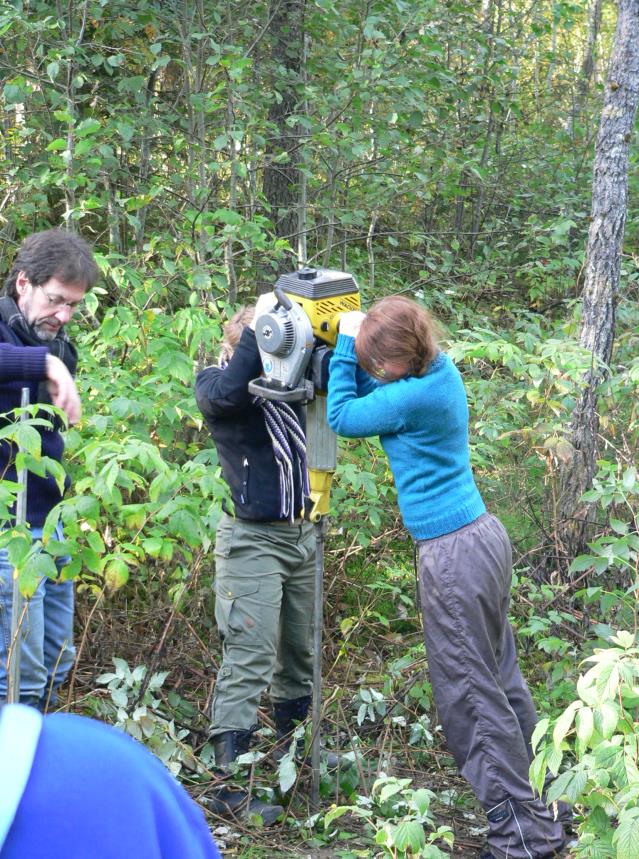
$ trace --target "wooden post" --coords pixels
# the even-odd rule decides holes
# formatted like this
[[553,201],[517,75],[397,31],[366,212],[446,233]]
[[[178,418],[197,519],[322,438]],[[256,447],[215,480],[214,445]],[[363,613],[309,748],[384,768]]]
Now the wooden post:
[[[7,677],[8,682],[7,693],[7,703],[18,703],[20,699],[20,672],[21,642],[21,627],[25,608],[19,585],[19,577],[14,569],[13,585],[10,646],[8,654]],[[16,505],[16,526],[24,525],[26,521],[27,479],[27,468],[22,468],[18,475],[19,490]],[[29,388],[23,386],[21,396],[21,413],[20,420],[24,421],[27,417],[26,408],[29,404]]]

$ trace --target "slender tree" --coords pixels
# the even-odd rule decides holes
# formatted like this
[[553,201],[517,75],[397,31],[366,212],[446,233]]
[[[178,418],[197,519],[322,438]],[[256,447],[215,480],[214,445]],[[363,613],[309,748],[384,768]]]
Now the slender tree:
[[[273,93],[268,118],[272,131],[266,149],[266,161],[263,174],[263,194],[270,207],[276,234],[279,238],[288,239],[293,248],[297,247],[299,217],[300,165],[299,129],[293,119],[299,103],[298,91],[304,51],[303,23],[305,0],[272,0],[269,9],[269,30],[272,42],[272,56],[274,72],[272,83]],[[291,267],[289,261],[284,263],[284,269]]]
[[598,388],[607,375],[615,334],[615,310],[619,285],[621,252],[626,220],[629,149],[639,98],[639,0],[620,0],[618,18],[605,91],[604,103],[596,146],[592,194],[592,212],[588,238],[580,342],[592,354],[592,363],[584,381],[583,391],[573,413],[570,431],[572,455],[560,472],[560,539],[568,558],[580,553],[586,543],[593,510],[580,499],[591,484],[596,465],[599,418],[597,408]]

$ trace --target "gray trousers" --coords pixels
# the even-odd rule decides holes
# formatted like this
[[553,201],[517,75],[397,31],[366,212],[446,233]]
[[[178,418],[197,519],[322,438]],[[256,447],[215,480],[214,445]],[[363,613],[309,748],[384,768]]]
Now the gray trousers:
[[439,718],[450,750],[463,776],[468,780],[487,815],[489,826],[488,844],[496,859],[537,859],[561,848],[566,839],[561,824],[540,799],[535,798],[529,781],[530,740],[537,718],[532,698],[518,667],[513,633],[507,618],[512,575],[512,552],[507,533],[497,518],[486,513],[469,525],[442,537],[418,542],[419,562],[419,581],[425,641],[431,683]]
[[313,671],[313,621],[315,558],[315,541],[313,527],[309,522],[296,525],[248,522],[223,514],[217,530],[215,552],[216,569],[215,586],[216,595],[215,618],[223,642],[222,659],[215,687],[212,706],[212,736],[231,730],[249,730],[255,727],[257,710],[262,693],[270,686],[270,696],[273,702],[287,701],[311,694]]

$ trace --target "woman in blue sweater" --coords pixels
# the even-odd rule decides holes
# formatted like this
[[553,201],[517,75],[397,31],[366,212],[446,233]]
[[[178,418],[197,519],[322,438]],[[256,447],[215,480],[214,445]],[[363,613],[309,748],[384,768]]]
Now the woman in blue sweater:
[[401,295],[380,300],[366,315],[357,312],[344,315],[331,362],[328,401],[328,420],[335,432],[345,437],[379,436],[395,480],[403,522],[418,546],[419,586],[430,678],[440,721],[459,769],[472,786],[489,820],[488,850],[481,854],[484,859],[543,859],[554,856],[566,843],[562,825],[532,790],[527,773],[531,757],[530,740],[536,720],[534,704],[518,667],[513,635],[507,616],[512,573],[510,540],[498,519],[486,511],[471,471],[468,443],[468,407],[462,378],[450,358],[438,349],[433,321],[422,307]]

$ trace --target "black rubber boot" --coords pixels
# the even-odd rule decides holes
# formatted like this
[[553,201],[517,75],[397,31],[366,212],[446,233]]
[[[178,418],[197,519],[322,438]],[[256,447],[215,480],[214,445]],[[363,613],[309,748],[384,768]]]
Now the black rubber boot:
[[[273,752],[274,759],[279,762],[289,751],[291,736],[295,727],[307,717],[311,702],[311,696],[307,695],[294,699],[273,704],[273,714],[276,731],[276,745]],[[302,757],[304,752],[304,739],[300,738],[296,742],[295,757]]]
[[[312,698],[308,695],[286,701],[273,704],[273,713],[276,730],[276,745],[273,751],[273,759],[279,763],[290,749],[290,740],[295,727],[308,716]],[[323,750],[321,754],[325,757],[328,770],[333,770],[339,767],[347,768],[353,764],[349,759],[345,759],[334,752]],[[295,757],[299,760],[304,757],[304,738],[299,738],[296,742]]]
[[221,768],[227,768],[239,756],[248,752],[250,745],[252,734],[252,730],[238,730],[234,731],[227,731],[217,735],[212,739],[216,765]]
[[208,809],[213,813],[226,818],[232,818],[243,819],[252,815],[260,815],[264,827],[273,825],[283,813],[283,806],[275,804],[269,804],[254,797],[249,798],[247,791],[240,789],[233,789],[229,787],[222,787],[214,790],[211,795],[204,800]]
[[[275,823],[283,812],[283,807],[279,805],[271,805],[254,797],[250,797],[246,790],[224,786],[215,789],[205,801],[211,812],[227,818],[245,818],[253,814],[261,817],[264,826],[269,826]],[[216,765],[225,771],[237,757],[249,751],[252,730],[228,731],[213,737],[213,743]]]

